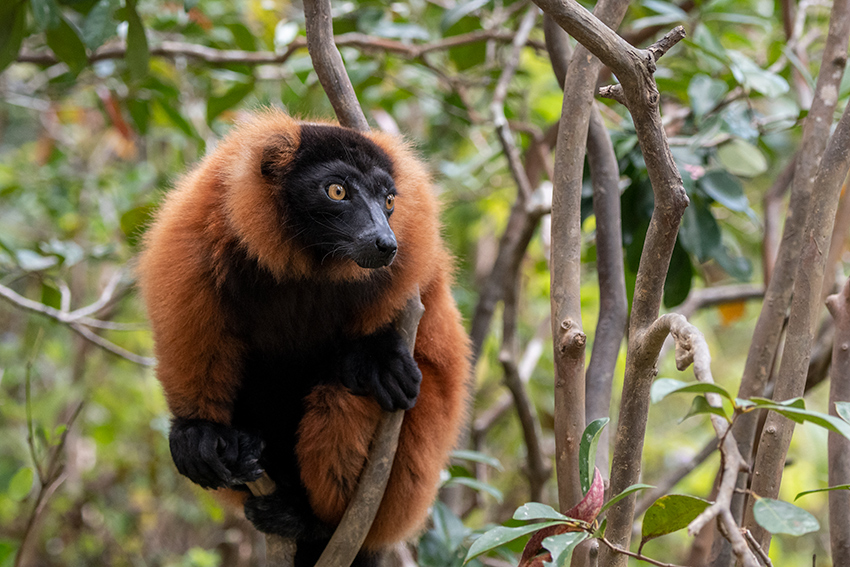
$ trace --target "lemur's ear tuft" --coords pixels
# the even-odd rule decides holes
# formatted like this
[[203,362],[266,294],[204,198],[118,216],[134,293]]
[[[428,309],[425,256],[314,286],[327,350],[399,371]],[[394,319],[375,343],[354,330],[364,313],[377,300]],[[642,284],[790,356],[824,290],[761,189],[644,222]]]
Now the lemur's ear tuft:
[[297,146],[296,140],[293,136],[286,134],[276,134],[270,138],[263,149],[260,164],[260,171],[262,176],[271,181],[279,180],[291,166]]

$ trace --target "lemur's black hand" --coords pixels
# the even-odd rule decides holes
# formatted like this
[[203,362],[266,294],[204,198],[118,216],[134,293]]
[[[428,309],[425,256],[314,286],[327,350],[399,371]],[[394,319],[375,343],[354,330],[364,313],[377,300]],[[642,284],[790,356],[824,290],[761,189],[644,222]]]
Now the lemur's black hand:
[[172,457],[179,472],[204,488],[218,488],[237,485],[258,479],[264,471],[259,464],[259,458],[263,448],[262,440],[258,437],[232,428],[228,426],[204,420],[175,418],[172,422],[169,441]]
[[410,352],[398,333],[393,329],[386,329],[352,342],[342,359],[341,382],[355,394],[373,397],[385,411],[392,411],[400,409],[406,410],[413,407],[419,394],[422,375]]
[[[257,530],[269,534],[275,534],[288,538],[313,541],[329,538],[333,533],[333,529],[324,523],[315,516],[303,490],[297,490],[279,483],[274,493],[266,496],[249,496],[245,502],[244,509],[246,518],[252,523]],[[305,498],[299,498],[298,494],[303,494]]]

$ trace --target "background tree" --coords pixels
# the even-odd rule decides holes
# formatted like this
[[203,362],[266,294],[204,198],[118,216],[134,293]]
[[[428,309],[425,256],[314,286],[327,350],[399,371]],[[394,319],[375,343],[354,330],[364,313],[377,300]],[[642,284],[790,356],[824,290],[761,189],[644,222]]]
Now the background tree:
[[[460,565],[475,535],[506,519],[529,499],[569,510],[583,498],[592,476],[579,442],[586,423],[607,415],[620,422],[610,455],[603,428],[595,460],[611,485],[609,497],[639,480],[659,487],[624,499],[608,509],[605,537],[612,545],[628,549],[633,519],[644,513],[644,540],[630,551],[665,563],[729,565],[734,559],[764,562],[772,526],[759,521],[758,511],[807,490],[849,484],[844,418],[850,418],[841,372],[834,372],[831,402],[821,382],[846,359],[846,295],[831,300],[835,329],[822,300],[843,282],[850,207],[838,195],[849,165],[844,119],[829,133],[846,100],[847,3],[773,2],[599,2],[594,14],[628,41],[623,43],[568,1],[423,1],[406,3],[356,2],[334,4],[332,32],[369,125],[403,133],[427,156],[445,201],[445,231],[460,260],[456,297],[468,319],[476,357],[476,387],[468,444],[479,452],[461,452],[447,475],[445,495],[419,543],[398,549],[397,560],[427,565]],[[299,116],[333,116],[307,52],[303,9],[287,2],[63,0],[13,0],[0,6],[0,280],[0,400],[0,563],[23,565],[81,564],[248,565],[263,552],[258,534],[175,474],[167,450],[168,413],[151,369],[151,339],[132,287],[132,257],[161,192],[246,110],[271,103]],[[833,524],[799,537],[776,536],[768,551],[777,565],[842,563],[848,555],[847,490],[808,495],[797,502],[825,524],[829,499]],[[666,397],[678,385],[656,379],[647,420],[656,357],[669,330],[679,342],[675,363],[693,363],[696,379],[715,378],[719,386]],[[649,541],[672,528],[650,503],[671,491],[716,500],[714,507],[675,498],[697,520],[695,539],[680,533]],[[794,402],[769,413],[732,397],[774,396],[779,401],[805,394],[809,410]],[[737,473],[735,455],[755,464],[768,483],[733,495],[730,477],[746,490],[750,475]],[[517,564],[522,540],[472,561]],[[829,461],[825,429],[808,424],[790,433],[788,417],[831,427]],[[603,545],[601,564],[624,564],[628,557]],[[680,379],[671,356],[662,356],[656,373]],[[593,103],[596,84],[613,84],[611,70],[621,84]],[[673,309],[692,318],[706,340],[682,319],[662,312]],[[568,40],[561,27],[583,43],[606,67]],[[519,518],[541,517],[540,509],[525,507]],[[631,314],[626,349],[621,345],[627,312]],[[682,23],[688,38],[666,34]],[[574,560],[598,561],[592,548]],[[585,339],[593,348],[585,373]],[[735,537],[734,522],[752,531]]]

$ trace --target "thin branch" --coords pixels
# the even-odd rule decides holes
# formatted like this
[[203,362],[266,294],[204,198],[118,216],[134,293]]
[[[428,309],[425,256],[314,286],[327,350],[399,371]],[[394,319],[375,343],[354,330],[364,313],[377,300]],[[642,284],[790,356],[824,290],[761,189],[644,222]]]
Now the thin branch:
[[[731,543],[733,552],[744,567],[758,567],[758,562],[750,551],[733,518],[730,509],[739,471],[748,471],[748,465],[739,452],[734,438],[730,433],[730,424],[722,417],[712,414],[710,418],[720,445],[723,468],[715,502],[689,524],[688,529],[691,535],[698,533],[710,522],[716,519],[723,525],[725,534]],[[714,383],[710,366],[710,352],[702,334],[680,314],[667,314],[657,319],[646,333],[645,342],[653,348],[669,333],[676,341],[676,361],[677,369],[682,371],[692,364],[695,377],[699,382]],[[705,398],[712,407],[723,407],[719,394],[706,393]]]
[[520,421],[527,452],[527,474],[530,486],[531,500],[541,502],[543,495],[543,488],[551,473],[548,461],[542,450],[540,425],[533,405],[527,394],[523,381],[519,374],[516,361],[518,300],[520,293],[520,268],[518,264],[510,277],[511,285],[504,292],[503,339],[502,350],[499,357],[504,369],[505,383],[512,395]]
[[[62,460],[64,449],[69,431],[84,407],[84,401],[80,401],[65,422],[65,429],[61,435],[59,442],[51,451],[46,468],[42,467],[41,463],[33,461],[38,471],[45,470],[44,476],[39,475],[39,486],[34,505],[26,524],[14,562],[14,567],[19,567],[24,564],[24,560],[29,550],[38,520],[41,516],[49,500],[56,490],[64,481],[66,477]],[[34,459],[35,458],[34,439],[28,439]]]
[[844,252],[850,230],[850,197],[848,197],[848,187],[850,187],[850,176],[844,180],[842,188],[831,239],[825,268],[823,285],[821,294],[824,300],[829,295],[835,292],[836,278],[841,256]]
[[304,2],[307,47],[320,82],[333,107],[340,124],[363,132],[368,131],[369,127],[344,66],[341,56],[334,42],[330,0],[309,0]]
[[[281,52],[259,51],[226,50],[190,43],[171,41],[164,41],[150,48],[150,54],[156,57],[175,58],[184,57],[200,61],[213,66],[220,66],[237,64],[246,65],[280,65],[289,60],[297,51],[307,48],[307,41],[305,37],[298,37]],[[424,44],[410,44],[384,38],[353,32],[335,36],[334,41],[337,46],[353,47],[366,51],[391,53],[409,59],[418,59],[426,54],[484,41],[496,41],[502,43],[511,43],[515,37],[513,33],[497,30],[479,30]],[[126,45],[122,42],[115,42],[100,47],[89,56],[89,63],[113,59],[123,59],[126,55]],[[61,62],[52,52],[38,52],[23,50],[17,58],[17,63],[31,63],[41,65],[51,65]],[[542,51],[545,47],[538,41],[532,40],[526,43],[535,49]]]
[[622,548],[616,545],[603,536],[604,537],[598,538],[613,552],[624,556],[631,557],[658,567],[681,567],[679,565],[658,561],[638,553],[632,552],[627,549]]
[[510,82],[518,68],[521,52],[527,41],[530,33],[538,16],[538,10],[535,6],[531,6],[521,21],[512,45],[512,50],[496,85],[490,108],[497,134],[508,162],[511,173],[519,189],[522,200],[526,203],[531,203],[532,189],[522,164],[518,150],[504,112],[504,106]]
[[762,251],[764,280],[766,284],[770,281],[778,253],[780,242],[779,228],[783,218],[781,211],[781,204],[784,197],[793,180],[797,157],[795,155],[766,192],[763,198],[764,220],[764,230]]
[[114,296],[117,284],[123,274],[119,271],[111,279],[97,301],[88,306],[70,312],[56,309],[42,303],[24,297],[0,283],[0,297],[17,307],[35,313],[41,314],[67,326],[84,338],[101,348],[120,357],[140,365],[150,367],[155,365],[155,359],[138,355],[129,351],[94,333],[89,327],[97,327],[106,328],[107,322],[92,319],[89,315],[97,313],[110,303]]
[[744,535],[751,549],[756,553],[758,557],[761,561],[766,567],[773,567],[772,563],[768,556],[755,539],[752,534],[749,530],[743,530]]

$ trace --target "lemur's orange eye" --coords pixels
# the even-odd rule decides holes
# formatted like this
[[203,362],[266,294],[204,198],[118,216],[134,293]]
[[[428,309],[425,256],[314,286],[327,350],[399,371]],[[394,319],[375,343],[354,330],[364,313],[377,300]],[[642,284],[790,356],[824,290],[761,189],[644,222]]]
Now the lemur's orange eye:
[[339,201],[344,199],[346,195],[346,190],[342,185],[334,183],[327,187],[327,193],[331,199]]
[[385,206],[387,210],[392,210],[394,206],[394,202],[395,196],[393,195],[387,195],[385,203]]

